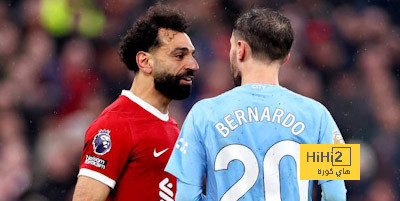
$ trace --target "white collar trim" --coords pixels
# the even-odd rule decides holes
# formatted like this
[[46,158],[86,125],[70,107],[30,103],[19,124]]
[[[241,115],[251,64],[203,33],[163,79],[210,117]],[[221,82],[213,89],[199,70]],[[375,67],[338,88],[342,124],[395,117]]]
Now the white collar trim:
[[169,120],[169,116],[168,112],[165,114],[161,112],[157,109],[151,105],[135,95],[130,91],[128,90],[123,90],[121,94],[121,95],[125,96],[140,106],[144,109],[158,118],[163,121],[167,121]]

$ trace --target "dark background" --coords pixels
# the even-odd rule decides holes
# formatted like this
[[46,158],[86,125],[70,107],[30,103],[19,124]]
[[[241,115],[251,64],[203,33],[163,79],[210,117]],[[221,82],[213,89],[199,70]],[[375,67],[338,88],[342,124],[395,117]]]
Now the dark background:
[[[119,40],[135,19],[157,1],[137,0],[27,0],[4,1],[0,2],[0,200],[8,201],[21,200],[25,201],[70,200],[74,189],[85,131],[94,118],[125,89],[130,89],[133,76],[120,61],[117,52]],[[400,151],[400,101],[399,97],[400,73],[399,1],[389,0],[230,0],[171,0],[165,2],[183,10],[192,22],[189,34],[197,50],[196,56],[200,66],[195,82],[193,94],[186,101],[174,101],[168,110],[180,125],[191,106],[198,100],[217,95],[233,87],[229,66],[229,41],[233,22],[238,13],[255,5],[265,6],[281,10],[291,21],[296,34],[290,62],[282,67],[280,77],[281,85],[294,91],[322,102],[332,113],[347,143],[361,143],[361,181],[346,181],[349,201],[399,201],[400,185],[399,177]],[[314,193],[315,200],[320,200],[318,189]]]

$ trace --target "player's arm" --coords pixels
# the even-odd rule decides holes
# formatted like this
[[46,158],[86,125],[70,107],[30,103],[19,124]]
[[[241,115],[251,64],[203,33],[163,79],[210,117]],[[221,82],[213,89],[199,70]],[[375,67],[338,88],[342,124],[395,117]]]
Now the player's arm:
[[176,198],[176,200],[198,200],[201,196],[204,174],[205,176],[207,163],[205,147],[200,133],[199,128],[203,128],[206,121],[202,114],[207,113],[202,109],[198,108],[197,103],[188,114],[184,122],[176,145],[172,153],[166,166],[165,171],[170,173],[176,177],[180,183],[177,187]]
[[321,184],[322,192],[322,196],[321,201],[346,201],[346,195],[347,189],[346,191],[345,185],[343,180],[330,180],[332,181],[327,181]]
[[200,186],[189,184],[182,181],[178,179],[177,184],[177,193],[175,197],[175,201],[203,201],[205,200],[205,196],[202,193],[202,187]]
[[107,197],[110,192],[110,187],[101,182],[91,178],[84,176],[79,176],[78,179],[75,189],[73,197],[73,201],[105,201]]
[[78,179],[73,197],[74,201],[105,201],[111,190],[116,186],[117,179],[123,171],[127,161],[131,155],[131,146],[133,142],[127,127],[123,125],[125,122],[116,117],[110,118],[107,117],[96,120],[89,128],[86,133],[78,177]]
[[[321,121],[321,131],[319,140],[318,144],[344,144],[344,140],[342,136],[338,127],[329,111],[324,107],[323,110],[323,115]],[[320,180],[317,182],[321,185],[322,191],[322,196],[321,201],[346,201],[346,191],[345,184],[343,180]]]

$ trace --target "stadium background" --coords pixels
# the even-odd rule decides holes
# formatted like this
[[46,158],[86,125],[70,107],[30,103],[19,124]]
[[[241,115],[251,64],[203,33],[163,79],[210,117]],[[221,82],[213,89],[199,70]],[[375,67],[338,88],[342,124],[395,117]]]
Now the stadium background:
[[[47,201],[70,200],[76,179],[85,130],[102,109],[119,95],[122,89],[129,89],[133,76],[120,61],[117,53],[118,41],[135,19],[156,1],[141,0],[1,0],[0,5],[0,200]],[[400,101],[399,96],[400,88],[400,23],[400,1],[388,0],[225,0],[169,0],[168,3],[183,10],[192,22],[189,34],[197,50],[196,55],[200,68],[195,81],[193,94],[186,101],[173,101],[169,111],[180,125],[191,106],[200,99],[217,95],[232,88],[228,54],[232,23],[237,13],[256,4],[279,9],[290,18],[296,35],[290,62],[283,66],[280,78],[283,86],[301,94],[318,100],[328,107],[338,124],[347,143],[361,143],[361,181],[347,181],[348,201],[399,201],[400,185],[399,175],[400,153]],[[319,200],[319,193],[315,191],[315,200]]]

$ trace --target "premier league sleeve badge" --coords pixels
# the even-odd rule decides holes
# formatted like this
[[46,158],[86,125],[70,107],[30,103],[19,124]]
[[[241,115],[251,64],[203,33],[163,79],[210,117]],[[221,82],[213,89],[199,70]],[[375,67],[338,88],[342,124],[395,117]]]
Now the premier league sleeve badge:
[[110,130],[102,129],[100,130],[99,130],[97,135],[94,138],[92,143],[94,152],[95,153],[99,155],[103,155],[111,150],[111,138],[109,134],[110,132]]

